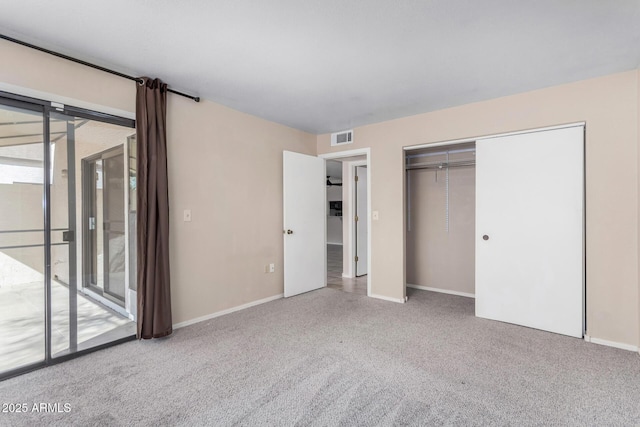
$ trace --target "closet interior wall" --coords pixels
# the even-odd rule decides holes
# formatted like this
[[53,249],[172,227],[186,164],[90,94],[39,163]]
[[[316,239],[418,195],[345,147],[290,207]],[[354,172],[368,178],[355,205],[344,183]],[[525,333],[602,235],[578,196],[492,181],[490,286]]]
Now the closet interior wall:
[[430,288],[473,296],[475,292],[475,143],[406,151],[407,217],[407,286]]

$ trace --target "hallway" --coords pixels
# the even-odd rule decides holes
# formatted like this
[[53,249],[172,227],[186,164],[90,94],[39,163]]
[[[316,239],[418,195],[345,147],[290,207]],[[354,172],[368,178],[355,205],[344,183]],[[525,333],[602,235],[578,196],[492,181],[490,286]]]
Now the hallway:
[[346,278],[342,277],[343,267],[343,246],[328,244],[327,247],[327,287],[346,292],[367,295],[367,275],[354,278]]

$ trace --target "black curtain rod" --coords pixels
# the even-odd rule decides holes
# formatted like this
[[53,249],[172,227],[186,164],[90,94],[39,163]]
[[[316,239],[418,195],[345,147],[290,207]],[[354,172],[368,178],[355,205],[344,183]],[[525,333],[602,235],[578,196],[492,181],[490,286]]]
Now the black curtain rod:
[[[75,58],[47,49],[1,34],[0,35],[0,39],[2,39],[52,55],[61,58],[99,70],[127,79],[141,83],[143,79],[135,77],[113,70],[100,66]],[[193,100],[196,102],[200,102],[200,97],[190,95],[168,88],[167,91]]]

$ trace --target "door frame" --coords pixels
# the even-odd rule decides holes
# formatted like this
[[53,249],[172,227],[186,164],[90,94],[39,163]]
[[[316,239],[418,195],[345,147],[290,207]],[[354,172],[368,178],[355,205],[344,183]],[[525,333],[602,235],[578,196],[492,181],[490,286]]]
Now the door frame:
[[[351,243],[350,248],[351,255],[350,259],[352,264],[353,278],[362,277],[357,275],[357,263],[355,260],[355,256],[357,256],[357,223],[354,218],[357,213],[357,184],[351,184],[349,197],[351,205],[354,207],[352,218],[350,218],[350,223],[352,228],[351,233]],[[350,162],[351,176],[355,177],[356,175],[357,167],[366,166],[368,170],[368,162],[365,160]],[[369,220],[369,204],[367,201],[367,216]],[[369,273],[370,268],[367,264],[367,276]],[[367,244],[369,241],[369,237],[367,234]],[[367,198],[369,197],[369,193],[367,190]],[[369,234],[369,227],[367,227],[367,231]],[[369,183],[367,180],[367,189]]]
[[[486,139],[507,136],[533,133],[582,126],[584,130],[583,145],[583,208],[583,288],[582,296],[583,298],[583,339],[588,340],[587,327],[587,254],[586,243],[587,239],[586,220],[586,202],[587,198],[586,189],[586,160],[587,156],[586,143],[586,122],[582,121],[544,127],[540,127],[508,132],[484,135],[460,139],[450,140],[406,146],[403,147],[403,169],[406,154],[412,151],[425,148],[454,146],[460,144],[475,142]],[[407,172],[403,170],[403,218],[407,218],[408,213],[407,206],[407,194],[406,190],[407,186]],[[404,291],[406,296],[407,285],[406,280],[406,248],[405,246],[404,261]],[[404,236],[406,236],[407,230],[407,222],[405,219],[404,224]]]
[[[318,155],[318,157],[327,160],[338,160],[351,157],[361,156],[365,156],[367,160],[363,160],[360,166],[367,165],[367,211],[368,221],[367,230],[368,234],[367,245],[367,263],[368,267],[367,284],[367,296],[372,297],[372,283],[373,279],[371,258],[372,259],[372,209],[371,198],[372,186],[371,179],[372,175],[371,168],[371,148],[361,148]],[[349,196],[352,203],[355,196],[355,188],[353,188]],[[352,231],[352,240],[355,239],[355,227]],[[325,203],[326,215],[328,215],[328,204]],[[327,262],[325,257],[325,272],[327,269]],[[326,246],[326,232],[325,234],[325,248]],[[355,274],[355,265],[353,265],[353,270]]]

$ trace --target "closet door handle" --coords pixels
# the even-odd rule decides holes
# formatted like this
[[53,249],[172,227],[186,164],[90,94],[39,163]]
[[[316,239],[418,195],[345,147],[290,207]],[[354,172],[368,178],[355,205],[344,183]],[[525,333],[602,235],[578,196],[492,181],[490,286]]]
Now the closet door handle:
[[482,236],[482,239],[486,241],[489,240],[489,236],[485,234],[485,235]]

